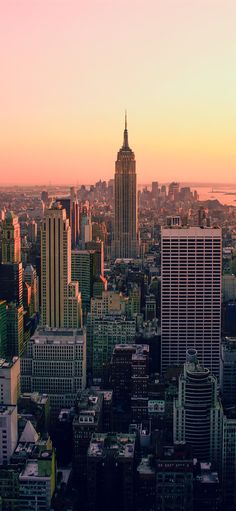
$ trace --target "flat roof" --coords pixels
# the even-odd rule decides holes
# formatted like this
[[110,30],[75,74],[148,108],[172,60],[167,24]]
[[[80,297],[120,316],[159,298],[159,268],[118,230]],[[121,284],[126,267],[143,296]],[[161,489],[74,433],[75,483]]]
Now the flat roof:
[[[20,480],[25,479],[35,478],[44,480],[46,479],[50,479],[51,477],[51,468],[47,467],[48,470],[46,470],[44,475],[39,473],[41,472],[40,471],[39,460],[28,460],[25,465],[20,475]],[[45,451],[46,452],[41,454],[41,458],[43,458],[43,454],[45,454],[45,459],[50,456],[49,452],[47,457],[47,452]]]
[[41,328],[41,327],[36,330],[34,334],[31,338],[31,343],[32,341],[36,344],[41,345],[45,344],[52,345],[69,345],[73,346],[75,344],[83,344],[85,339],[85,330],[81,329],[77,329],[49,328]]
[[0,404],[0,415],[3,416],[11,415],[12,414],[15,409],[16,411],[16,405],[12,405]]
[[130,458],[130,459],[134,457],[136,434],[107,433],[93,433],[88,451],[88,456],[93,457],[103,457],[107,454],[112,455],[118,458]]

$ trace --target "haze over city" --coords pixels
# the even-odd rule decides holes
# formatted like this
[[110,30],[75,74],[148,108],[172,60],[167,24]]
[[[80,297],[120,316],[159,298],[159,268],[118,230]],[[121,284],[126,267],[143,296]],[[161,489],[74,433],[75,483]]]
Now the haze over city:
[[235,30],[236,4],[234,0],[164,1],[122,0],[118,2],[109,0],[65,0],[53,1],[10,0],[1,3],[0,30],[1,92],[0,155],[0,185],[8,184],[81,183],[92,183],[101,178],[109,180],[113,176],[115,156],[122,143],[123,117],[127,107],[131,148],[135,147],[138,183],[148,183],[156,179],[164,183],[175,179],[180,181],[235,182],[236,153],[235,126],[236,105],[235,100],[236,73],[234,64],[236,55]]

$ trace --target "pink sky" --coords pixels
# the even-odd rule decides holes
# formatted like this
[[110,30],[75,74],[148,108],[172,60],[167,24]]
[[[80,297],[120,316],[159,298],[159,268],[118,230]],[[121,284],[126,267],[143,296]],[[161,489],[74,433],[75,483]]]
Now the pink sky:
[[113,177],[116,154],[122,142],[124,108],[128,110],[129,139],[136,156],[139,182],[178,180],[191,181],[236,182],[236,31],[236,0],[15,0],[1,0],[0,5],[0,62],[1,66],[0,127],[0,184],[91,183],[100,178],[107,179]]

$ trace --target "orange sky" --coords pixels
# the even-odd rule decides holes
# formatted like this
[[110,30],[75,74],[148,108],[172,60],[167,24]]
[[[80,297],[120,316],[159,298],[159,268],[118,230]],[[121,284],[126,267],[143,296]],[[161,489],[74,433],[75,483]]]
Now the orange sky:
[[57,183],[80,184],[113,177],[116,154],[122,142],[124,108],[128,109],[128,123],[130,144],[136,155],[138,178],[140,183],[175,180],[188,181],[236,182],[236,34],[235,30],[236,0],[125,0],[2,0],[0,7],[0,63],[1,67],[0,124],[0,184],[40,184]]

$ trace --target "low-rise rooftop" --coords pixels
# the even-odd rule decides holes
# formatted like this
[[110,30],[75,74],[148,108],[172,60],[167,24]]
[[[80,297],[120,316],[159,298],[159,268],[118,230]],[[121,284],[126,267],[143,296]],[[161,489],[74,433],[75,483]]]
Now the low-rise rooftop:
[[0,404],[0,415],[2,416],[6,416],[10,415],[15,411],[16,407],[15,405],[10,405]]
[[88,457],[106,457],[106,455],[112,456],[118,458],[134,458],[136,436],[133,434],[107,433],[93,433],[88,451]]
[[57,328],[39,327],[31,338],[31,342],[37,344],[66,345],[83,344],[84,340],[85,332],[83,329],[71,329]]

